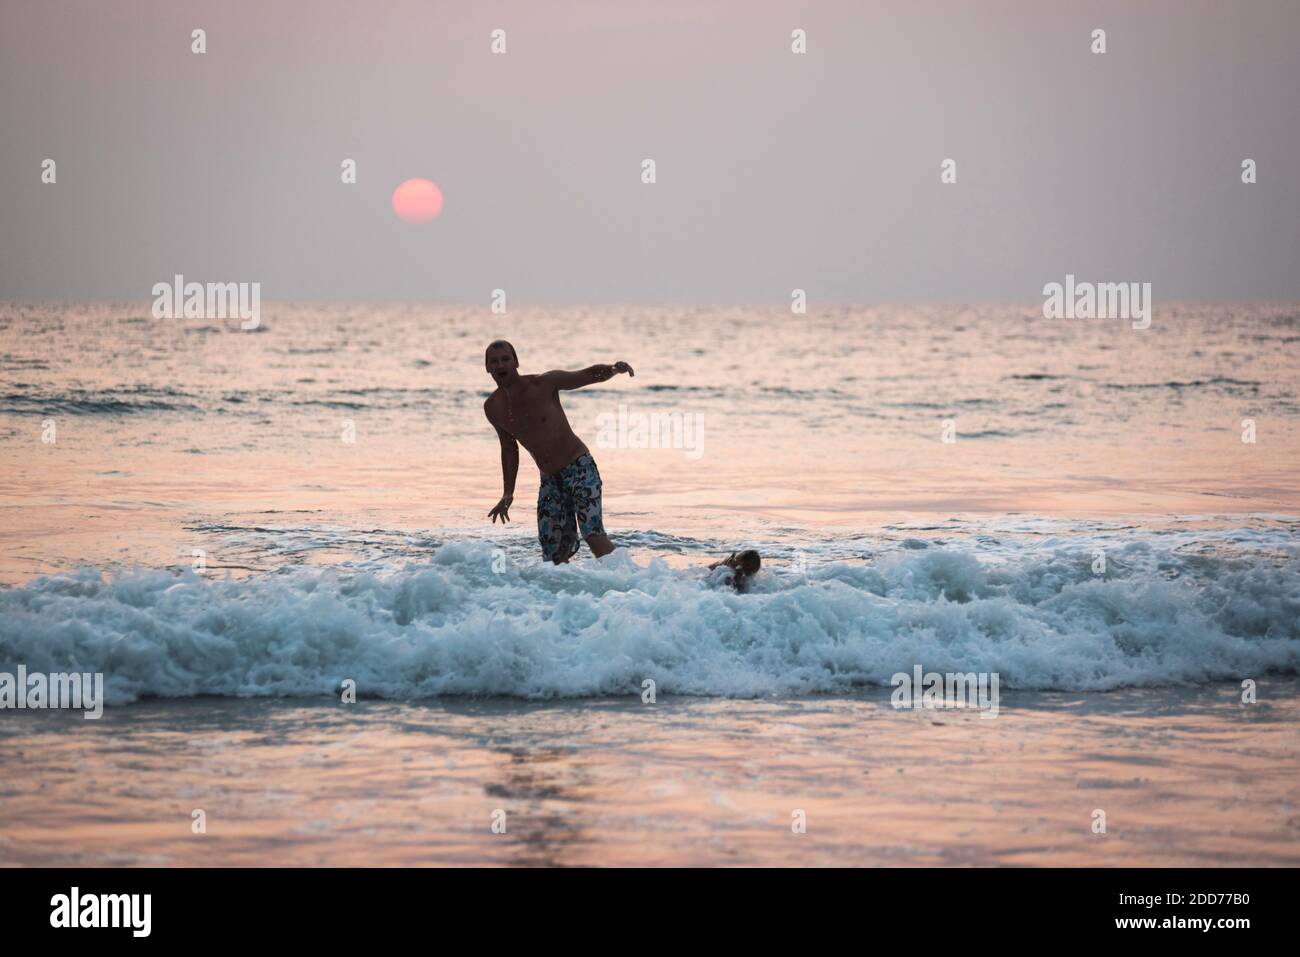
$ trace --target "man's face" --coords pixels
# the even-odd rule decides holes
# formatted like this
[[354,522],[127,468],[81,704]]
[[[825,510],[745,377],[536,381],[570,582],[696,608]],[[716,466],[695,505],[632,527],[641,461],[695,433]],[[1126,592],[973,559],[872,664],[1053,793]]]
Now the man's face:
[[498,384],[507,380],[518,369],[518,362],[512,353],[512,349],[506,345],[488,348],[485,357],[485,366],[487,371]]

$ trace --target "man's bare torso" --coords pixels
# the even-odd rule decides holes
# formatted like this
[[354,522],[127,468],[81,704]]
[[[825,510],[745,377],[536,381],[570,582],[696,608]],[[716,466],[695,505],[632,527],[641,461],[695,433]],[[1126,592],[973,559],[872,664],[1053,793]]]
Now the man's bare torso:
[[492,424],[515,439],[529,452],[544,476],[558,472],[589,450],[572,430],[560,402],[557,390],[541,383],[538,375],[525,375],[509,392],[500,387],[490,395],[485,405],[486,414]]

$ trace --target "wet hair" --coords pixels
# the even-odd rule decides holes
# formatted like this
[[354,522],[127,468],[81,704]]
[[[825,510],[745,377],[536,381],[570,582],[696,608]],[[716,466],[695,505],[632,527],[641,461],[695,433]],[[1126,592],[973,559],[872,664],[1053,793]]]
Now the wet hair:
[[746,550],[737,554],[736,557],[740,571],[747,576],[757,573],[761,567],[761,559],[759,553],[754,550]]
[[518,363],[518,358],[515,349],[511,343],[505,340],[495,340],[489,344],[485,352],[502,346],[507,347],[510,349],[513,359]]

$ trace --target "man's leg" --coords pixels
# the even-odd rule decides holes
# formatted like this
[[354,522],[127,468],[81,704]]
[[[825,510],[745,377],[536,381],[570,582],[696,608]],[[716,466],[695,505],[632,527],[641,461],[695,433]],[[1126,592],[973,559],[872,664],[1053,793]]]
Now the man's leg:
[[554,476],[544,476],[541,480],[537,510],[539,539],[545,560],[557,564],[568,562],[578,549],[578,534],[576,517],[564,491]]
[[602,502],[602,481],[593,459],[589,453],[576,460],[577,467],[573,487],[574,508],[579,529],[595,557],[599,558],[614,551],[615,547],[606,535],[603,525]]

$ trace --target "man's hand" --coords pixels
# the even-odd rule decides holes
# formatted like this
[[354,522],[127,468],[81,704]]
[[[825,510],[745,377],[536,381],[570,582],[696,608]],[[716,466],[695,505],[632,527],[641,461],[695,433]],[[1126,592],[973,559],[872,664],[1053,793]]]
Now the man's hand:
[[504,495],[493,509],[488,513],[494,524],[499,516],[504,524],[509,521],[508,510],[513,500],[513,495]]
[[625,362],[619,361],[611,365],[598,365],[587,371],[594,373],[595,381],[606,381],[618,374],[626,373],[633,377],[635,375],[632,367]]

